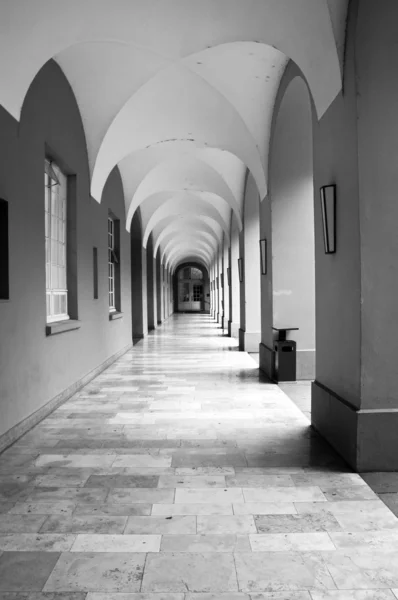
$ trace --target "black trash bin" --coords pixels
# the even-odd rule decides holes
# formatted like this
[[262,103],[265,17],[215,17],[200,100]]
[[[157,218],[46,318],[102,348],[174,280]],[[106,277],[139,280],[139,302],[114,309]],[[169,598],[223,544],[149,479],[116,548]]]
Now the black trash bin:
[[299,328],[290,328],[282,329],[272,328],[278,332],[278,338],[274,343],[274,379],[278,382],[296,381],[296,342],[292,340],[286,340],[286,331],[297,330]]

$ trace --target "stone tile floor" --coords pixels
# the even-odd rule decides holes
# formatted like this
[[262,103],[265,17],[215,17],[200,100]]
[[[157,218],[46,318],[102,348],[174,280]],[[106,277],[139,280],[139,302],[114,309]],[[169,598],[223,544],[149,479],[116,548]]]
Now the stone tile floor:
[[[396,516],[398,516],[398,472],[373,472],[371,473],[361,473],[362,477],[373,491]],[[279,383],[279,386],[282,390],[294,403],[309,420],[311,420],[311,381],[296,381],[298,382]]]
[[169,320],[0,456],[0,600],[385,600],[398,598],[398,520],[360,476],[351,471],[310,428],[307,419],[280,388],[261,379],[256,362],[245,353],[239,353],[233,341],[227,338],[207,315],[180,315]]

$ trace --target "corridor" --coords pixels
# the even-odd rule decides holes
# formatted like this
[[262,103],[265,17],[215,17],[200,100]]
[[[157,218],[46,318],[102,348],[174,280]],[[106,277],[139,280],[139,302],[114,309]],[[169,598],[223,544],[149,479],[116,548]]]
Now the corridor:
[[235,344],[208,315],[174,315],[0,456],[0,600],[296,600],[386,600],[398,597],[398,520],[358,475],[349,471],[333,451],[310,429],[309,422],[278,386],[262,381],[256,363],[247,353],[238,352]]

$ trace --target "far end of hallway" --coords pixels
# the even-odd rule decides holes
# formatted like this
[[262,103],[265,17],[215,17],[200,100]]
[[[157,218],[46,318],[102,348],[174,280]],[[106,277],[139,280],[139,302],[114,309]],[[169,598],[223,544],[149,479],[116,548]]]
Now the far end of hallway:
[[0,456],[0,600],[307,600],[390,600],[398,597],[398,520],[358,474],[354,473],[311,428],[308,419],[278,386],[262,379],[257,364],[246,352],[240,352],[208,315],[174,315]]

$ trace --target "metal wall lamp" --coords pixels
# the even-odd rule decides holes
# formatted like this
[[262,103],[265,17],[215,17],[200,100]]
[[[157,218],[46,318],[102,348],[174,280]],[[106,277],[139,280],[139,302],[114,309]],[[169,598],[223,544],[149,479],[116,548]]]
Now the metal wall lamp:
[[325,254],[332,254],[336,252],[336,184],[321,187],[320,192],[321,208],[323,231]]
[[242,284],[244,276],[243,271],[243,260],[242,258],[238,258],[238,264],[239,280]]
[[260,247],[260,254],[261,272],[262,276],[267,274],[267,240],[264,238],[259,241]]

